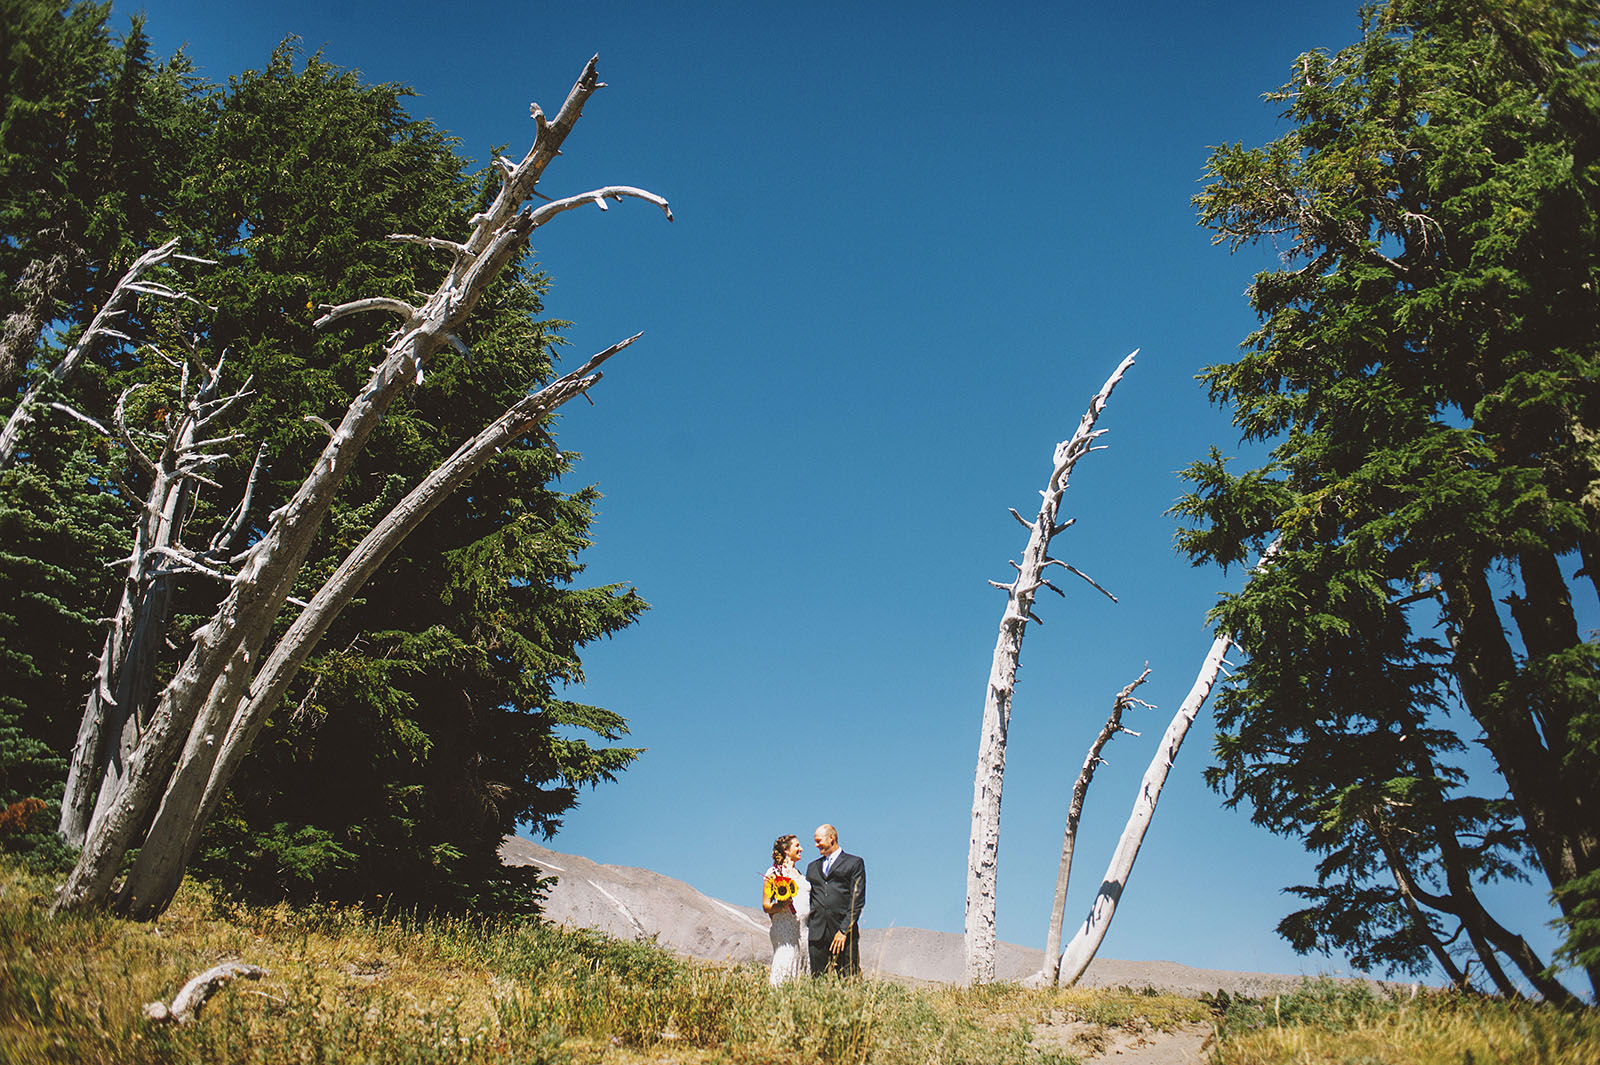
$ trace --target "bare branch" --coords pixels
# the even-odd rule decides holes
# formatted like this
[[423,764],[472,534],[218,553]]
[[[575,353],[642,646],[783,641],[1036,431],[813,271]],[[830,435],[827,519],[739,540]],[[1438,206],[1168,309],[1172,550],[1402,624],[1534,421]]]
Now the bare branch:
[[238,978],[256,980],[270,974],[264,968],[230,959],[196,976],[186,983],[169,1005],[158,1001],[147,1004],[144,1008],[145,1015],[152,1021],[167,1023],[185,1024],[197,1017],[202,1007],[221,986]]
[[594,204],[602,210],[608,209],[606,200],[611,199],[619,202],[626,197],[642,199],[661,208],[669,222],[674,220],[668,201],[661,197],[645,190],[629,186],[608,186],[603,188],[552,201],[542,205],[530,213],[531,227],[536,228],[544,224],[556,215],[590,203]]
[[182,550],[165,546],[157,545],[148,549],[150,555],[167,558],[181,567],[218,580],[231,583],[237,581],[237,575],[229,574],[206,565],[192,554]]
[[1062,562],[1057,562],[1062,566],[1088,583],[1103,594],[1113,602],[1118,602],[1117,598],[1091,578],[1075,567],[1069,564]]
[[259,478],[262,474],[266,445],[262,444],[258,448],[241,500],[224,525],[213,538],[208,547],[210,553],[226,551],[242,530],[248,514]]
[[356,300],[335,306],[322,305],[327,308],[327,313],[313,322],[313,327],[320,329],[343,317],[374,310],[386,310],[409,323],[421,315],[420,309],[398,299],[378,296]]
[[126,334],[111,327],[112,321],[124,315],[130,301],[140,293],[161,298],[193,300],[189,297],[166,286],[144,280],[144,274],[174,256],[178,241],[174,239],[141,255],[119,279],[105,303],[94,316],[88,327],[58,364],[47,373],[31,381],[0,433],[0,470],[13,462],[23,432],[34,419],[35,411],[46,404],[43,391],[57,386],[67,379],[104,339],[130,340]]
[[[453,255],[459,257],[468,257],[471,253],[467,247],[461,243],[440,238],[411,234],[393,233],[386,238],[392,241],[418,244],[436,250],[448,251]],[[501,156],[498,162],[505,159]]]
[[103,424],[88,415],[81,412],[64,403],[56,402],[50,402],[47,406],[89,425],[104,435],[109,436],[114,435]]
[[134,440],[126,421],[126,401],[135,391],[149,386],[142,384],[136,384],[129,387],[122,392],[114,409],[114,421],[122,437],[130,450],[147,472],[155,472],[156,465]]

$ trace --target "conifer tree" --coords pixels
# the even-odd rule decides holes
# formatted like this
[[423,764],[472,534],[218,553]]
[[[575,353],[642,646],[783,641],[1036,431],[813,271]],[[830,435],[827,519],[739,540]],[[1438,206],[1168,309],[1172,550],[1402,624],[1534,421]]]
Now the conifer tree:
[[[1323,856],[1319,883],[1294,889],[1311,903],[1280,926],[1298,948],[1350,950],[1358,964],[1413,968],[1435,962],[1460,983],[1471,979],[1461,955],[1502,991],[1514,985],[1511,968],[1549,998],[1568,996],[1540,959],[1476,897],[1484,880],[1534,871],[1553,891],[1568,932],[1562,954],[1600,987],[1600,648],[1572,605],[1600,582],[1600,222],[1600,12],[1589,2],[1395,0],[1365,11],[1363,40],[1336,55],[1312,51],[1296,60],[1292,81],[1272,95],[1293,127],[1270,145],[1215,148],[1198,205],[1201,222],[1231,247],[1270,240],[1284,265],[1257,275],[1248,295],[1262,322],[1237,359],[1202,374],[1214,400],[1230,406],[1244,439],[1274,445],[1263,468],[1235,474],[1216,451],[1188,471],[1196,489],[1176,509],[1190,521],[1179,542],[1195,562],[1241,563],[1249,546],[1282,535],[1279,559],[1214,611],[1220,629],[1235,633],[1251,657],[1217,707],[1222,730],[1210,782],[1272,830],[1301,836]],[[1469,780],[1459,756],[1473,742],[1488,748],[1498,776]]]
[[[450,137],[405,113],[403,86],[371,85],[286,41],[263,65],[218,88],[198,83],[183,57],[155,65],[138,23],[118,42],[105,30],[106,7],[5,0],[25,7],[37,31],[96,45],[91,89],[8,82],[7,114],[30,114],[65,99],[83,132],[72,149],[94,181],[41,169],[60,186],[91,191],[4,199],[8,281],[45,253],[27,234],[50,230],[92,268],[67,272],[49,294],[50,314],[69,328],[24,335],[25,361],[39,368],[70,338],[135,252],[171,234],[216,265],[182,268],[195,305],[141,304],[124,329],[135,341],[101,347],[81,377],[63,386],[71,407],[110,426],[119,395],[133,429],[160,429],[175,408],[179,373],[153,352],[222,354],[229,389],[251,384],[228,429],[241,435],[189,503],[188,536],[201,543],[223,527],[261,458],[245,543],[257,535],[328,441],[322,427],[381,358],[389,321],[353,319],[332,334],[312,327],[325,306],[379,293],[430,289],[449,258],[389,234],[460,232],[497,184],[464,161]],[[582,786],[608,780],[633,760],[621,716],[564,698],[563,686],[582,680],[581,646],[630,625],[646,606],[628,587],[577,587],[597,491],[558,488],[578,457],[556,447],[547,432],[512,443],[409,538],[329,633],[257,745],[256,758],[223,803],[204,845],[202,867],[255,898],[310,893],[449,909],[531,906],[537,881],[499,866],[499,840],[518,826],[552,832]],[[99,647],[96,622],[115,598],[116,571],[147,476],[118,443],[65,416],[40,420],[20,461],[0,482],[0,523],[6,530],[0,580],[20,593],[0,609],[1,715],[12,713],[27,756],[14,759],[0,719],[0,787],[54,800]],[[462,354],[432,364],[425,383],[390,406],[320,533],[296,590],[304,598],[384,512],[485,417],[552,378],[560,323],[542,321],[543,276],[525,262],[503,272],[461,334]],[[162,620],[172,651],[155,672],[169,674],[194,624],[213,610],[218,582],[184,571]],[[3,140],[16,174],[48,150]],[[12,761],[31,766],[26,782],[4,768]]]

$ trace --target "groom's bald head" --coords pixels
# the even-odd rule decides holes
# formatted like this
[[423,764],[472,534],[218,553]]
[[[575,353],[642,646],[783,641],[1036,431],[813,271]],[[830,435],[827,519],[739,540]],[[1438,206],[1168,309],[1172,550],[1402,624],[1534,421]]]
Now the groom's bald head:
[[828,824],[821,824],[814,833],[814,842],[825,857],[838,847],[838,841],[837,833],[833,825]]

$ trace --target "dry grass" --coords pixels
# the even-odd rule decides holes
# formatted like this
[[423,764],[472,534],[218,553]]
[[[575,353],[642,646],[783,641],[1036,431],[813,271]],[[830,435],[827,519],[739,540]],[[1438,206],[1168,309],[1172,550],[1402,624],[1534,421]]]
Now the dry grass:
[[[872,981],[804,981],[771,990],[763,969],[690,963],[644,943],[619,942],[597,934],[529,925],[377,918],[344,908],[235,908],[190,883],[158,924],[137,924],[99,916],[46,918],[47,886],[0,858],[0,1064],[151,1065],[170,1062],[558,1065],[808,1065],[1069,1065],[1120,1031],[1147,1035],[1215,1019],[1215,1065],[1507,1063],[1600,1065],[1600,1021],[1595,1012],[1568,1014],[1449,997],[1392,1003],[1326,984],[1277,999],[1204,1003],[1151,991],[1037,991],[1006,984],[967,989],[913,989]],[[169,999],[191,976],[230,956],[267,968],[269,977],[222,988],[195,1024],[157,1025],[143,1016],[143,1003]]]
[[[0,1062],[141,1065],[160,1062],[583,1063],[703,1062],[1016,1063],[1040,1061],[1029,1049],[1026,1017],[972,1008],[982,996],[911,990],[875,982],[805,981],[773,991],[760,968],[694,964],[652,946],[541,926],[371,917],[343,908],[236,908],[214,898],[200,885],[186,884],[169,912],[155,926],[92,916],[51,920],[44,914],[49,887],[0,861]],[[171,997],[188,978],[228,957],[269,969],[266,979],[222,988],[195,1024],[157,1026],[143,1017],[142,1004]]]
[[1212,1065],[1567,1065],[1600,1065],[1600,1013],[1593,1009],[1568,1013],[1549,1006],[1522,1004],[1437,992],[1414,998],[1379,996],[1362,985],[1338,985],[1312,982],[1290,995],[1258,1000],[1234,1000],[1223,1008]]

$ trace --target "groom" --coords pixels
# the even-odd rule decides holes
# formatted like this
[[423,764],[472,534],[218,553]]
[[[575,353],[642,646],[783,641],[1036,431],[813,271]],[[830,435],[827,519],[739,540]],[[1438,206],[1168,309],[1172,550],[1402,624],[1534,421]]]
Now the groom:
[[827,970],[847,977],[859,974],[859,931],[857,923],[865,903],[866,891],[865,865],[861,858],[841,851],[835,827],[825,824],[817,828],[813,839],[822,856],[808,864],[806,875],[811,888],[808,927],[810,965],[813,976],[820,976]]

